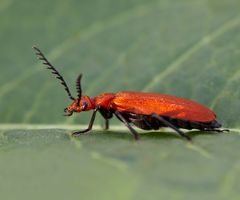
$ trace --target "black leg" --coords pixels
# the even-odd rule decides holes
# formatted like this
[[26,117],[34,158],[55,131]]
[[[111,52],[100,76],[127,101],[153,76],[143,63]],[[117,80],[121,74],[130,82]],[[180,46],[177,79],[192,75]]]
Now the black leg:
[[107,130],[109,129],[109,119],[105,119],[105,125],[104,129]]
[[113,113],[125,124],[133,135],[135,140],[139,140],[139,138],[140,138],[138,133],[133,129],[127,121],[121,114],[120,112],[116,111]]
[[99,111],[104,119],[105,119],[105,125],[104,129],[107,130],[109,129],[109,119],[112,118],[113,115],[112,112],[101,107],[99,107]]
[[98,108],[96,108],[93,113],[90,121],[87,129],[81,131],[77,131],[72,133],[73,136],[77,136],[83,133],[85,133],[91,130],[95,119],[96,114],[98,110]]
[[168,127],[172,128],[173,129],[182,136],[186,138],[186,139],[190,141],[192,140],[190,136],[189,136],[178,128],[166,120],[162,117],[156,114],[152,114],[151,116],[156,119],[160,121],[162,123]]

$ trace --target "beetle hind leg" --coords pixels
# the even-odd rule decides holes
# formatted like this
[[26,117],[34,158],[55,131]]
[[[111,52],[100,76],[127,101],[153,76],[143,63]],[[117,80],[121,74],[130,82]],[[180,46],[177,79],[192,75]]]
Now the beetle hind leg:
[[192,140],[190,136],[189,136],[184,132],[180,130],[180,129],[173,125],[173,124],[162,117],[156,114],[152,114],[151,117],[156,119],[166,126],[171,128],[177,132],[180,136],[184,137],[189,141],[191,141]]

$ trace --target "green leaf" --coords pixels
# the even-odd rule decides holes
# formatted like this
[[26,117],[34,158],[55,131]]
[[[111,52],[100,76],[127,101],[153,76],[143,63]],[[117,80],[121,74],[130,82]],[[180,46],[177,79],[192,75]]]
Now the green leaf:
[[[0,84],[0,171],[0,194],[3,199],[123,199],[239,199],[240,162],[238,153],[240,126],[240,72],[239,67],[240,49],[240,2],[236,0],[181,0],[177,1],[161,0],[123,0],[119,1],[105,0],[80,1],[74,0],[64,1],[0,0],[0,65],[1,69]],[[115,119],[111,121],[111,131],[102,131],[95,127],[93,133],[76,139],[69,136],[73,129],[85,128],[88,124],[91,113],[83,113],[67,118],[63,116],[63,109],[71,103],[61,85],[37,59],[30,47],[37,45],[63,76],[75,97],[75,81],[79,73],[83,73],[83,95],[95,96],[103,92],[117,92],[123,90],[165,93],[194,100],[207,106],[214,110],[223,126],[231,129],[230,133],[219,134],[199,132],[191,132],[194,143],[190,144],[180,138],[171,131],[162,133],[142,131],[142,140],[138,143],[134,142],[127,130]],[[102,126],[103,120],[98,116],[95,124]]]
[[170,133],[161,133],[151,132],[143,134],[140,142],[134,142],[129,134],[125,131],[104,132],[100,131],[94,131],[90,134],[75,138],[68,136],[70,132],[60,129],[42,129],[38,130],[22,130],[2,131],[0,139],[0,169],[1,173],[0,190],[2,199],[50,199],[102,199],[154,199],[158,198],[171,199],[238,199],[240,187],[240,165],[239,156],[236,150],[240,148],[240,131],[220,134],[192,132],[194,142],[191,144]]

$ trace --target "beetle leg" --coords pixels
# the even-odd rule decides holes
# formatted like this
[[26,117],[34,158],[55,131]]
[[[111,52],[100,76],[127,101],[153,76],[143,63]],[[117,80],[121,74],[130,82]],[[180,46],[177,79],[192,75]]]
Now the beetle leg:
[[156,119],[160,121],[162,123],[168,127],[172,128],[173,129],[182,136],[186,138],[186,139],[190,141],[192,140],[190,136],[189,136],[178,128],[171,123],[166,120],[162,117],[156,114],[152,114],[151,116]]
[[109,129],[109,119],[105,119],[105,125],[104,129],[107,130]]
[[94,122],[95,120],[96,114],[99,108],[97,107],[93,112],[92,116],[87,129],[79,131],[74,132],[73,131],[72,136],[78,136],[83,133],[85,133],[91,130]]
[[135,140],[139,140],[139,135],[136,130],[133,129],[129,123],[122,115],[119,111],[115,110],[117,111],[114,111],[114,113],[117,117],[118,118],[126,125],[124,126],[128,126],[127,127],[133,135]]
[[109,129],[109,119],[112,118],[112,112],[108,111],[109,110],[104,109],[101,107],[99,107],[99,111],[102,116],[105,120],[105,125],[104,129],[107,130]]

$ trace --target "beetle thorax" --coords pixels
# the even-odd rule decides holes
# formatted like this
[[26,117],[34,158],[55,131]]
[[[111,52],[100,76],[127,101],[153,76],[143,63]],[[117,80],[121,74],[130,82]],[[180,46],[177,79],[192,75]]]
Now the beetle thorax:
[[115,96],[115,94],[111,93],[103,93],[99,95],[94,98],[94,101],[95,107],[100,106],[103,108],[107,109],[108,110],[110,109],[111,101]]

